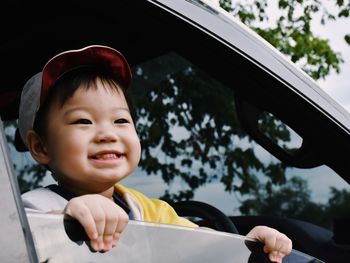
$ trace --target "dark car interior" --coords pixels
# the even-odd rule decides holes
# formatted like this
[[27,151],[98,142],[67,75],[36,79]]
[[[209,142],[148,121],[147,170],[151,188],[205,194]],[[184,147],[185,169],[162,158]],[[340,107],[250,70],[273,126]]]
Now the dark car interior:
[[[6,1],[6,16],[11,20],[1,24],[2,39],[0,46],[0,57],[4,69],[1,80],[0,95],[0,114],[3,121],[17,120],[18,112],[19,96],[25,81],[41,69],[42,65],[54,54],[67,49],[79,48],[85,45],[100,43],[118,48],[127,58],[132,65],[138,65],[151,58],[158,57],[169,52],[175,52],[199,67],[234,90],[236,97],[235,105],[238,117],[243,129],[258,143],[278,159],[290,166],[301,168],[314,167],[325,164],[337,172],[345,181],[350,182],[350,163],[347,159],[350,146],[349,134],[336,123],[330,119],[325,112],[290,88],[282,88],[289,85],[246,54],[200,29],[194,24],[185,22],[179,18],[180,14],[171,14],[159,7],[145,1],[122,0],[118,1],[57,1],[53,3],[45,1],[24,1]],[[196,201],[174,202],[174,207],[180,215],[197,218],[196,222],[201,225],[232,233],[246,234],[254,225],[265,225],[273,227],[287,234],[293,241],[294,248],[328,262],[345,262],[350,259],[349,224],[343,224],[344,220],[335,221],[334,232],[299,220],[262,216],[227,216],[215,207]],[[259,117],[265,113],[271,114],[294,130],[303,139],[299,149],[287,151],[272,140],[259,127]],[[328,141],[325,136],[333,138]]]

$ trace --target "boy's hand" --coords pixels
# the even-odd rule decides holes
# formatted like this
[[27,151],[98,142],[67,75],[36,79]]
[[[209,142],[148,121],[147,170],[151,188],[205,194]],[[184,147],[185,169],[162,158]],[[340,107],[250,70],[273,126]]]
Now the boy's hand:
[[269,259],[273,262],[281,263],[284,256],[288,255],[292,249],[292,242],[287,236],[280,232],[275,229],[269,227],[263,226],[255,226],[246,236],[256,239],[264,244],[264,253],[268,253]]
[[129,219],[124,210],[117,205],[111,200],[98,194],[93,194],[89,195],[85,195],[73,198],[69,201],[64,210],[64,213],[78,220],[85,230],[86,233],[90,239],[92,248],[96,251],[108,251],[112,249],[112,247],[116,245],[120,237],[120,235],[127,225]]

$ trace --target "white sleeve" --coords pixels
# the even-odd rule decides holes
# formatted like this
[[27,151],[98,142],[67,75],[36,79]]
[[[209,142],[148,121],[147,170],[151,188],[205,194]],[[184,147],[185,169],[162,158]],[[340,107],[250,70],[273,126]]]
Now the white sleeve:
[[24,207],[27,212],[34,212],[43,213],[55,211],[63,211],[63,210],[68,202],[67,200],[49,189],[45,188],[39,188],[22,194],[22,199]]

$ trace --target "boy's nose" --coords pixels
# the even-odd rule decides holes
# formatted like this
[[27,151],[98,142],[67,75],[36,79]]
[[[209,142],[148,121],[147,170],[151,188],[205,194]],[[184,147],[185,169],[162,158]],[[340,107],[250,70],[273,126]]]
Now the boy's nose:
[[96,133],[95,140],[95,141],[99,143],[110,142],[116,142],[118,140],[118,136],[115,130],[107,129],[101,129]]

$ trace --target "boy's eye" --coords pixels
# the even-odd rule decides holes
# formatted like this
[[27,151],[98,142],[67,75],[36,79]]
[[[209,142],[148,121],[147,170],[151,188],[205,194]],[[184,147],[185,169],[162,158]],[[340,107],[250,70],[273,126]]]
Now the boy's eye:
[[119,124],[128,123],[129,121],[127,119],[121,118],[116,120],[115,119],[114,123]]
[[75,121],[71,124],[92,124],[92,122],[90,120],[86,119],[79,119]]

